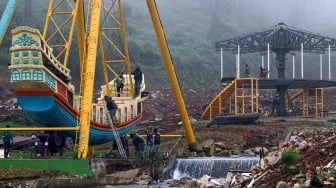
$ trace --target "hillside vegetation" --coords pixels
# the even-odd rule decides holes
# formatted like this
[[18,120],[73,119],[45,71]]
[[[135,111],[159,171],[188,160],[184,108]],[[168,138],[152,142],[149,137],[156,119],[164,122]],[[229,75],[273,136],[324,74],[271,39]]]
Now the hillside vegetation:
[[[157,0],[156,2],[162,23],[166,34],[166,38],[180,85],[185,88],[212,87],[217,86],[220,79],[220,53],[215,50],[215,42],[233,37],[237,37],[250,32],[258,31],[281,22],[300,28],[310,24],[313,32],[327,32],[327,34],[333,34],[332,30],[320,27],[321,21],[315,23],[316,18],[309,22],[304,19],[316,15],[324,7],[317,3],[313,4],[316,9],[312,10],[308,3],[303,5],[299,2],[288,1],[287,3],[263,0],[257,3],[244,1],[212,0]],[[166,70],[160,51],[147,6],[146,1],[132,0],[123,0],[123,6],[130,56],[133,66],[140,65],[146,76],[147,89],[151,90],[170,87]],[[11,37],[10,30],[18,26],[25,25],[36,28],[42,32],[45,20],[48,5],[48,1],[30,0],[28,1],[19,1],[16,12],[0,50],[1,71],[7,71],[7,64],[10,60],[9,51],[11,44]],[[260,53],[253,54],[241,54],[241,64],[250,64],[250,71],[252,75],[258,76],[258,68],[261,63]],[[224,52],[224,77],[235,75],[235,56],[230,52]],[[305,56],[305,61],[315,62],[311,68],[305,68],[308,76],[315,74],[319,66],[317,57],[310,60],[310,56]],[[69,67],[72,71],[73,82],[78,86],[80,78],[77,63],[71,63]],[[75,35],[72,50],[71,62],[77,62],[77,38]],[[270,74],[276,76],[275,61],[275,56],[271,55],[272,66]],[[0,2],[0,13],[2,13],[7,0]],[[103,82],[102,80],[95,80],[97,90]],[[287,75],[291,77],[291,66],[289,61]],[[293,10],[302,16],[298,17],[293,16]],[[335,27],[335,24],[329,24],[330,27]],[[321,19],[325,24],[327,19]],[[101,71],[99,65],[96,71]],[[283,10],[278,12],[277,7]],[[330,12],[326,8],[325,13]],[[296,9],[299,5],[301,9]]]

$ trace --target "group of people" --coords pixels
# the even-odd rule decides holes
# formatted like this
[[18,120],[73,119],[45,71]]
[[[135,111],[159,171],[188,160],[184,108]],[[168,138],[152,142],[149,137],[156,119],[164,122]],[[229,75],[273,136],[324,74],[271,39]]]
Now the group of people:
[[[132,71],[132,73],[134,77],[134,97],[137,97],[140,93],[140,89],[143,78],[142,72],[139,66],[135,66],[137,67]],[[123,72],[120,72],[116,77],[116,83],[117,97],[120,97],[120,95],[123,91],[123,86],[124,88],[125,83],[123,75]]]
[[[138,157],[142,159],[145,157],[145,147],[147,150],[147,158],[151,157],[154,154],[159,152],[160,150],[161,136],[158,128],[152,128],[154,129],[149,128],[148,130],[144,130],[146,134],[146,140],[143,136],[136,133],[130,133],[130,137],[135,148],[135,151]],[[126,153],[127,157],[129,157],[129,147],[128,142],[127,135],[124,135],[120,137],[120,139]],[[111,149],[108,151],[107,155],[111,155],[113,150],[117,150],[118,148],[116,141],[117,140],[114,140]]]
[[[137,134],[139,133],[133,133],[135,132],[130,133],[130,137],[134,146],[137,157],[141,158],[141,159],[145,158],[145,148],[147,149],[147,153],[146,157],[148,158],[152,156],[160,151],[161,136],[158,128],[152,128],[154,129],[149,128],[148,130],[145,130],[146,135],[146,139],[145,140],[144,136]],[[126,156],[129,157],[129,147],[128,142],[127,135],[124,135],[120,137],[120,138],[122,145],[123,146],[126,153]],[[114,140],[111,148],[106,155],[108,156],[109,155],[113,154],[112,150],[118,150],[118,146],[117,145],[116,140]]]
[[[259,77],[261,78],[264,78],[265,79],[269,71],[267,70],[269,69],[264,68],[261,66],[260,67]],[[244,73],[246,77],[249,77],[250,71],[249,66],[247,63],[245,66],[245,71]]]
[[[116,119],[116,114],[118,107],[112,97],[105,95],[104,97],[106,104],[107,110],[109,111],[113,124],[117,124],[118,122],[117,117]],[[139,66],[138,65],[132,73],[134,75],[135,85],[135,89],[134,87],[135,92],[134,97],[138,96],[140,91],[140,86],[142,82],[142,72]],[[116,77],[116,81],[117,97],[120,97],[120,95],[123,91],[124,83],[123,72],[120,72],[118,76]]]
[[158,128],[155,128],[151,130],[145,130],[146,136],[147,139],[145,140],[146,139],[142,136],[136,133],[131,133],[130,136],[132,138],[135,149],[138,157],[142,159],[145,157],[144,152],[145,147],[147,147],[147,156],[148,158],[152,156],[154,154],[159,152],[160,150],[161,135],[160,134]]
[[145,130],[145,131],[147,138],[147,143],[146,141],[147,147],[147,157],[150,157],[153,153],[157,153],[159,152],[159,148],[161,140],[160,134],[157,128],[152,129],[151,127],[147,130]]

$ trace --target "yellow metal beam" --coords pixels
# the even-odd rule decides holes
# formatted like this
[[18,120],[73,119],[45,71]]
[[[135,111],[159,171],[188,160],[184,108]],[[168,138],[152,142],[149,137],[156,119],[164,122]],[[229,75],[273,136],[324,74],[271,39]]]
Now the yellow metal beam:
[[0,131],[72,131],[79,130],[79,126],[75,126],[77,127],[16,127],[4,128],[0,128]]
[[[120,23],[123,23],[120,25],[121,35],[123,35],[123,42],[124,50],[125,60],[127,71],[129,73],[131,72],[130,60],[129,56],[127,40],[126,33],[125,24],[123,15],[123,11],[121,0],[118,0],[119,7],[119,11]],[[128,74],[130,83],[131,86],[133,86],[133,81],[131,77],[133,76],[131,74]],[[130,91],[132,96],[134,96],[134,88],[135,87],[130,87]]]
[[[76,2],[78,5],[77,19],[77,23],[78,29],[77,27],[78,37],[78,48],[80,64],[80,72],[82,73],[85,66],[86,58],[86,36],[85,21],[84,8],[84,4],[83,0],[77,0]],[[82,90],[84,88],[81,88],[81,92]]]
[[[74,7],[73,2],[69,1],[61,0],[50,0],[49,3],[48,12],[46,16],[46,19],[43,31],[43,37],[48,44],[53,50],[53,54],[63,65],[67,67],[70,54],[70,49],[72,45],[72,41],[76,24],[78,23],[77,16],[79,11],[78,9],[83,7],[83,0],[78,0]],[[82,50],[80,46],[79,51]]]
[[83,92],[82,109],[80,113],[80,136],[78,153],[77,158],[86,158],[88,153],[89,136],[90,124],[91,110],[93,93],[94,79],[95,72],[97,51],[98,41],[100,22],[100,12],[102,4],[101,0],[93,0],[91,10],[90,31],[88,39],[88,49],[86,67],[82,75],[83,75],[82,82],[84,81]]
[[165,37],[164,31],[162,27],[156,7],[154,0],[147,0],[147,3],[152,20],[157,37],[159,44],[163,57],[166,67],[170,81],[171,87],[172,87],[175,99],[178,105],[178,109],[181,116],[184,127],[189,144],[195,143],[195,138],[193,132],[184,102],[179,86],[170,54],[167,45],[168,47]]

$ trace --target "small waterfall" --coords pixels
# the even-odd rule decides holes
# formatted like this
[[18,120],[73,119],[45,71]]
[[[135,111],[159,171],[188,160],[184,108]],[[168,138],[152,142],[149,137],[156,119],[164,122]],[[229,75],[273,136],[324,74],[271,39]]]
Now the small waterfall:
[[215,178],[222,178],[226,176],[229,170],[249,170],[253,166],[259,162],[259,157],[219,157],[221,158],[215,157],[202,157],[198,158],[176,159],[175,163],[169,174],[165,174],[167,179],[180,179],[183,177],[196,178],[200,178],[204,176],[204,175],[208,175]]

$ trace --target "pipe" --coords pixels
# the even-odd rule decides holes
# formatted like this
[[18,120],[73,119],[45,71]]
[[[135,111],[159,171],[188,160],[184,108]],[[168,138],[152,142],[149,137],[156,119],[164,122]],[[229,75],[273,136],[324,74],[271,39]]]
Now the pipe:
[[328,47],[328,67],[329,71],[328,69],[329,72],[328,76],[329,75],[328,77],[330,78],[328,78],[330,82],[331,80],[331,67],[330,54],[331,56],[330,49],[330,44]]
[[323,78],[322,73],[322,54],[320,54],[320,80],[324,79]]
[[293,53],[293,81],[295,78],[295,55]]
[[237,56],[237,78],[240,78],[240,45],[238,45]]
[[223,48],[221,48],[221,75],[220,79],[224,78],[223,77]]
[[303,79],[303,43],[301,43],[301,79]]

